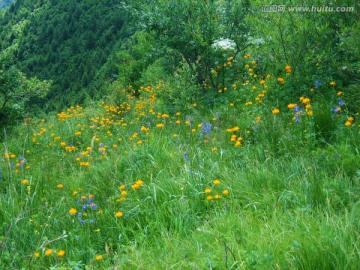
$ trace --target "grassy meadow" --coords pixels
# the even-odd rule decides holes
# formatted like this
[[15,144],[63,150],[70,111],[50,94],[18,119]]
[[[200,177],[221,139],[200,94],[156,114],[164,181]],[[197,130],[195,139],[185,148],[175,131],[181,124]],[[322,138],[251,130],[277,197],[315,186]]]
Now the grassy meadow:
[[163,82],[137,89],[123,89],[117,82],[111,83],[111,93],[100,101],[81,106],[74,105],[63,111],[41,118],[26,118],[8,134],[5,132],[1,146],[0,171],[0,215],[1,233],[0,244],[0,269],[359,269],[360,261],[360,144],[359,111],[349,110],[351,102],[346,88],[339,87],[336,81],[325,81],[320,85],[309,85],[305,95],[286,98],[287,85],[293,81],[291,66],[284,64],[280,76],[269,74],[260,69],[255,58],[248,54],[235,58],[230,56],[212,72],[214,76],[236,64],[241,69],[242,79],[234,78],[216,93],[216,99],[181,102],[182,107],[168,107],[169,92],[181,94],[175,85]]

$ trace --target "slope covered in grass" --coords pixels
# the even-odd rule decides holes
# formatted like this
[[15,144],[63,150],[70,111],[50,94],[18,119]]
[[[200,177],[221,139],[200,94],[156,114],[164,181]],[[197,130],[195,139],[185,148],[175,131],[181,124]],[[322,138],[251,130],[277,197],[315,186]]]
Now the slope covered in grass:
[[243,80],[235,79],[229,88],[220,89],[214,102],[210,104],[202,100],[193,100],[178,111],[169,110],[165,96],[175,85],[163,83],[142,87],[133,95],[132,90],[119,88],[116,81],[111,85],[113,95],[85,107],[75,106],[44,119],[27,118],[2,144],[0,166],[1,268],[6,269],[218,269],[356,269],[360,263],[359,246],[360,213],[359,194],[359,126],[356,117],[348,112],[342,98],[347,94],[346,89],[338,89],[335,82],[327,82],[325,88],[328,99],[324,99],[319,89],[309,88],[308,93],[287,104],[278,99],[286,89],[286,82],[291,80],[291,66],[284,67],[282,78],[257,72],[257,62],[248,54],[243,58],[228,57],[226,69],[236,64],[244,75]]

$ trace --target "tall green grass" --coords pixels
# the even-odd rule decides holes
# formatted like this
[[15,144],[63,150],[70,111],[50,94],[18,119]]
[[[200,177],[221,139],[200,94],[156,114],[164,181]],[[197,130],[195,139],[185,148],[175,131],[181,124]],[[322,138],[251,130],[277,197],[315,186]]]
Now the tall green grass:
[[[122,92],[125,103],[115,104],[108,101],[86,107],[71,107],[64,114],[26,121],[27,125],[17,127],[10,136],[5,136],[2,146],[0,193],[1,254],[0,268],[5,269],[357,269],[360,264],[359,241],[359,142],[360,136],[356,121],[350,126],[343,125],[348,115],[339,114],[329,132],[320,128],[327,125],[317,119],[323,114],[331,117],[330,104],[314,107],[314,116],[303,108],[299,124],[293,119],[294,113],[286,104],[274,103],[274,97],[262,97],[263,101],[249,105],[246,96],[248,86],[222,94],[222,101],[209,110],[206,104],[189,105],[189,110],[167,114],[163,107],[154,102],[154,89],[149,89],[138,100]],[[269,88],[277,88],[275,80],[269,82]],[[256,98],[261,89],[251,93],[251,98]],[[274,107],[281,109],[279,114],[271,113]]]

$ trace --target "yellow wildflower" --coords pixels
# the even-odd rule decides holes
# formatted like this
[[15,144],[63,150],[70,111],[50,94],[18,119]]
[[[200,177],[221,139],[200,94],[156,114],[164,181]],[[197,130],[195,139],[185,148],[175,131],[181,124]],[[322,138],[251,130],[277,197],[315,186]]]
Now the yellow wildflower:
[[47,256],[51,256],[53,252],[53,250],[51,249],[46,249],[44,255]]
[[282,84],[286,83],[285,82],[284,78],[280,77],[276,80],[280,83]]
[[280,113],[280,110],[276,108],[275,107],[272,111],[272,115],[273,113],[275,115]]
[[65,251],[63,250],[61,250],[57,252],[57,256],[61,257],[65,255]]
[[25,185],[29,183],[29,180],[25,179],[20,183],[23,185]]
[[221,183],[221,181],[217,179],[216,178],[213,182],[214,185],[220,185]]
[[95,260],[99,261],[102,260],[103,260],[103,256],[101,255],[96,255]]

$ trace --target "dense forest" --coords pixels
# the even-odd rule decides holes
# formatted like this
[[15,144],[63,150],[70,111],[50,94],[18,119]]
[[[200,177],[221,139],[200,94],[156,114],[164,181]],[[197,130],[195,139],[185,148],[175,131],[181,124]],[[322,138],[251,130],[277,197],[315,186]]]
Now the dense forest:
[[[17,68],[30,77],[36,76],[42,79],[53,80],[52,90],[46,100],[52,99],[51,105],[38,104],[42,107],[56,108],[55,104],[63,105],[75,102],[82,103],[87,96],[96,97],[94,91],[89,87],[92,82],[103,73],[106,78],[110,78],[115,68],[110,66],[106,71],[104,66],[109,60],[110,55],[114,52],[114,47],[119,46],[121,40],[128,37],[132,34],[130,28],[123,28],[123,24],[127,19],[123,7],[116,1],[23,1],[19,0],[2,15],[0,34],[1,32],[1,50],[9,53],[4,57],[12,59]],[[88,91],[83,90],[88,87]]]

